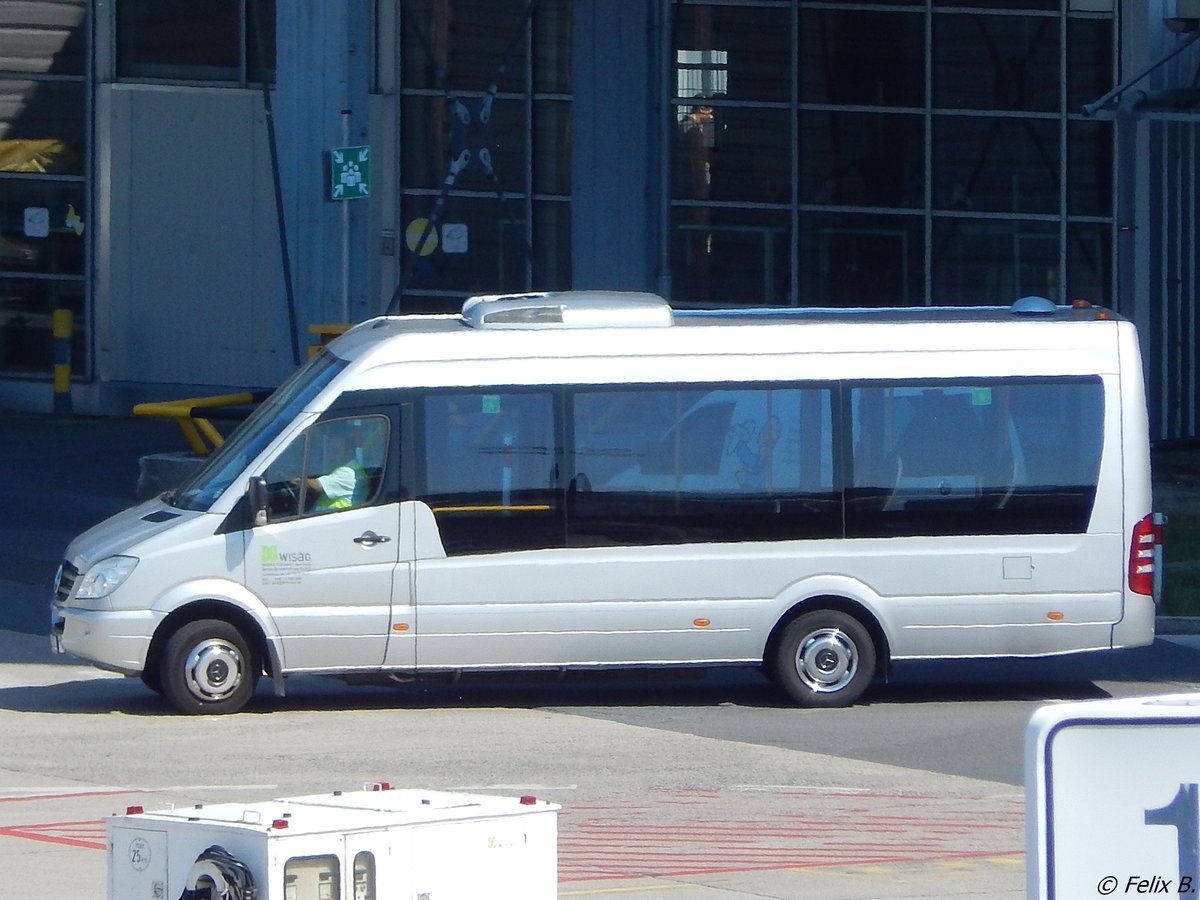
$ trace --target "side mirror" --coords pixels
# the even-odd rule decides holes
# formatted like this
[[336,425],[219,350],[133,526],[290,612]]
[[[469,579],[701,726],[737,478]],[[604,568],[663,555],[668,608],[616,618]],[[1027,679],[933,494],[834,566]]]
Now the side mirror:
[[266,479],[260,476],[252,476],[249,480],[247,488],[247,502],[253,525],[258,526],[266,525],[268,521],[268,491]]

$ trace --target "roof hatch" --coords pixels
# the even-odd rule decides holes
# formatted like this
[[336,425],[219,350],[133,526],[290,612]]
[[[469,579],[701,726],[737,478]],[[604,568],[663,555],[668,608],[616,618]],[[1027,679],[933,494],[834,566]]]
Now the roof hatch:
[[673,319],[672,309],[662,297],[649,293],[597,291],[564,291],[498,295],[474,296],[465,301],[462,310],[463,321],[470,327],[484,329],[599,328],[647,327],[671,326]]

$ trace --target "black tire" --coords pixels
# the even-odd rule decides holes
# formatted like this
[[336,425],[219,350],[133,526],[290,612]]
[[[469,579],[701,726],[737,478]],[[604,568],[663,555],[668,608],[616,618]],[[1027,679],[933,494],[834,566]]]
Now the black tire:
[[163,695],[163,688],[161,680],[161,666],[151,666],[140,673],[140,679],[145,686],[159,695]]
[[805,707],[830,708],[850,706],[861,696],[873,679],[876,667],[876,650],[870,634],[860,621],[847,613],[823,609],[801,615],[786,627],[776,648],[772,666],[776,681],[798,705]]
[[243,708],[252,696],[261,668],[248,642],[238,629],[227,621],[212,619],[187,623],[170,636],[164,648],[160,669],[163,694],[181,712],[188,714],[220,714],[237,712]]

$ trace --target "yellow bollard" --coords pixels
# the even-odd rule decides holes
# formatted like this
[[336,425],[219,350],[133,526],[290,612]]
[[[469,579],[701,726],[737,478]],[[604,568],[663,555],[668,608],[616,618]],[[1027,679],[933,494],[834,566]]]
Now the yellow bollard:
[[52,311],[53,359],[53,382],[54,398],[53,409],[56,414],[70,414],[72,410],[72,402],[70,388],[71,364],[71,347],[73,327],[73,315],[71,309],[59,308]]

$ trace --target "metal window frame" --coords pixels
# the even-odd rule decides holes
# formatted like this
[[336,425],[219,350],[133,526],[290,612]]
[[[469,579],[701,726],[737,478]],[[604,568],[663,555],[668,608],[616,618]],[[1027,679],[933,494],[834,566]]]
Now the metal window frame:
[[[0,182],[52,182],[82,185],[87,204],[88,216],[92,222],[96,204],[94,164],[96,152],[94,123],[95,119],[96,49],[97,22],[104,0],[83,3],[84,59],[82,75],[77,75],[0,71],[0,79],[50,83],[82,84],[84,92],[82,136],[84,141],[82,174],[76,175],[0,172]],[[96,227],[85,227],[82,271],[78,274],[33,273],[14,270],[0,270],[0,281],[58,282],[81,285],[85,356],[78,368],[72,359],[71,382],[90,382],[94,371],[93,310],[93,274]],[[54,380],[53,362],[44,373],[33,373],[23,370],[0,369],[0,378],[15,377],[48,381]]]
[[[521,137],[524,157],[521,175],[523,182],[516,191],[501,185],[505,202],[521,200],[530,249],[524,260],[523,290],[533,290],[539,286],[533,283],[533,260],[536,255],[537,237],[534,215],[535,204],[545,202],[571,203],[571,193],[555,194],[535,191],[534,155],[535,147],[534,113],[538,102],[571,102],[574,92],[535,91],[534,16],[530,15],[522,24],[524,52],[519,55],[523,86],[522,92],[496,90],[496,100],[522,102],[524,107],[524,133]],[[472,187],[414,187],[406,185],[404,169],[400,166],[397,180],[397,216],[400,221],[399,235],[403,239],[404,220],[412,220],[411,212],[405,212],[405,207],[421,197],[433,201],[443,194],[446,199],[496,199],[495,189]],[[404,79],[405,61],[404,25],[402,16],[397,16],[395,51],[395,92],[397,104],[401,106],[407,99],[423,97],[444,98],[447,92],[441,88],[416,88],[408,86]],[[404,284],[406,267],[411,264],[404,246],[399,251],[398,275],[404,291],[392,301],[402,304],[404,296],[459,301],[465,296],[463,290],[437,287],[412,287]],[[454,97],[474,102],[482,100],[488,92],[486,88],[466,89],[454,84]],[[405,122],[402,114],[397,117],[398,146],[403,146],[405,141]]]
[[[791,115],[791,203],[775,204],[729,201],[704,203],[709,207],[752,210],[790,208],[793,237],[791,244],[791,293],[787,305],[800,305],[801,261],[799,249],[802,222],[807,214],[825,212],[923,218],[923,305],[934,305],[936,292],[933,252],[934,225],[941,219],[973,218],[1057,224],[1059,290],[1067,289],[1070,225],[1087,223],[1108,224],[1111,229],[1109,252],[1109,291],[1116,291],[1116,201],[1108,216],[1070,216],[1068,205],[1069,122],[1086,117],[1068,109],[1068,23],[1081,18],[1106,18],[1114,21],[1114,67],[1118,53],[1119,11],[1115,3],[1110,9],[1076,9],[1073,0],[1059,0],[1056,10],[1012,9],[995,0],[992,7],[935,6],[934,1],[882,3],[815,2],[811,0],[661,0],[664,24],[660,48],[666,107],[662,112],[664,148],[669,146],[669,124],[680,106],[689,105],[674,90],[677,69],[674,24],[678,8],[685,6],[791,9],[790,102],[723,101],[723,105],[745,108],[787,108]],[[1044,119],[1057,122],[1058,208],[1054,213],[1026,214],[995,212],[966,214],[935,208],[933,191],[935,170],[933,135],[935,116],[950,114],[978,118]],[[924,104],[919,107],[880,107],[849,104],[802,103],[799,97],[800,6],[805,10],[907,12],[924,16]],[[870,207],[802,203],[799,194],[800,154],[800,117],[806,111],[855,112],[922,115],[924,132],[923,167],[923,204],[922,208]],[[934,106],[934,57],[933,35],[935,16],[987,16],[1055,19],[1058,24],[1058,110],[1048,111],[958,109]],[[659,288],[670,295],[671,233],[672,210],[697,205],[698,201],[673,198],[668,161],[661,164],[660,222],[662,271]],[[1115,191],[1116,152],[1112,161]],[[936,297],[942,304],[953,298]]]

